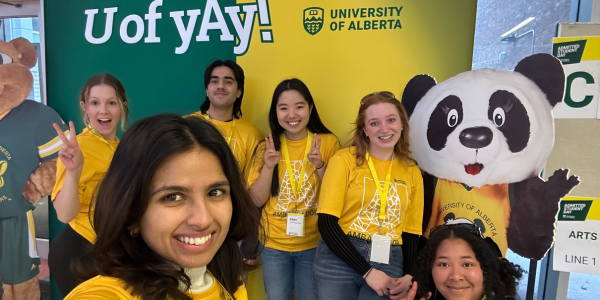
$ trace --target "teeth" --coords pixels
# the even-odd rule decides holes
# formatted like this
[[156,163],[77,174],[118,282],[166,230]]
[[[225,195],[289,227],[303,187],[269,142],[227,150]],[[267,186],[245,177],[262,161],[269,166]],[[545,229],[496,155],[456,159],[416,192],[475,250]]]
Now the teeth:
[[294,126],[298,124],[300,122],[287,122],[291,125]]
[[393,136],[391,135],[384,137],[379,137],[380,139],[385,140],[389,139]]
[[201,245],[207,242],[211,238],[212,234],[209,234],[209,235],[202,237],[183,237],[181,236],[177,237],[178,240],[184,243],[192,245]]

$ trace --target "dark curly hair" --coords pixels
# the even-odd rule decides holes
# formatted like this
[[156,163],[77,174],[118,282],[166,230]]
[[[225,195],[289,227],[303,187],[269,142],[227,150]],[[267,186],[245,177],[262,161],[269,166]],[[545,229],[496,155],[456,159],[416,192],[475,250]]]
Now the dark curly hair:
[[445,239],[461,239],[465,241],[469,244],[476,256],[477,260],[480,264],[484,278],[483,282],[484,290],[484,294],[487,299],[502,299],[515,296],[518,281],[522,276],[523,271],[520,266],[514,264],[503,258],[499,258],[498,256],[486,241],[466,228],[456,227],[451,225],[447,225],[435,231],[420,254],[417,263],[414,280],[418,283],[418,288],[416,298],[427,297],[428,292],[432,292],[432,299],[446,299],[437,290],[432,275],[432,270],[438,247]]

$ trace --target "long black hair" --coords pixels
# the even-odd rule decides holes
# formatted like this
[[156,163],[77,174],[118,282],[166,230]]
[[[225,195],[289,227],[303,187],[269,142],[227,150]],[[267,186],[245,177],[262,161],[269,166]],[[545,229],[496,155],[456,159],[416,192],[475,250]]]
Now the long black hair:
[[[277,103],[282,93],[286,91],[294,90],[300,93],[307,102],[311,111],[308,123],[306,127],[310,132],[320,134],[330,134],[332,133],[322,122],[319,115],[313,98],[308,88],[301,80],[294,78],[282,81],[276,88],[274,92],[269,112],[269,124],[274,144],[276,150],[279,151],[281,145],[280,136],[286,131],[279,123],[277,116]],[[271,190],[271,195],[276,197],[279,193],[279,176],[278,165],[276,165],[273,171]]]
[[483,282],[485,299],[504,299],[508,296],[515,297],[518,280],[522,275],[523,271],[520,266],[514,264],[503,258],[499,258],[495,250],[484,239],[465,228],[451,225],[441,227],[431,234],[430,238],[420,255],[418,259],[414,279],[418,284],[416,299],[423,297],[427,297],[428,292],[432,292],[432,300],[446,300],[437,290],[432,275],[432,270],[436,257],[436,253],[439,246],[445,239],[461,239],[467,242],[474,252],[482,270],[484,279]]
[[252,201],[232,152],[218,130],[208,122],[196,117],[183,118],[177,115],[164,114],[146,118],[137,122],[124,134],[106,174],[98,189],[93,220],[94,229],[97,234],[97,239],[91,250],[93,268],[79,272],[83,278],[98,275],[115,277],[123,281],[133,294],[145,299],[192,299],[179,289],[179,282],[190,285],[190,280],[181,267],[169,262],[151,250],[141,237],[132,237],[129,230],[139,223],[147,208],[150,196],[150,183],[158,167],[167,159],[178,153],[183,153],[198,147],[208,150],[217,157],[230,184],[232,207],[231,223],[225,240],[209,264],[207,268],[232,296],[242,284],[242,273],[247,266],[242,261],[242,257],[237,242],[245,238],[250,244],[248,248],[253,249],[257,243],[260,225],[260,214]]
[[[224,60],[217,59],[210,64],[206,69],[204,73],[204,85],[206,90],[211,80],[212,71],[217,67],[225,66],[231,69],[234,75],[234,79],[236,80],[238,90],[241,91],[240,95],[235,101],[233,105],[233,117],[237,119],[242,118],[242,112],[241,107],[244,94],[244,90],[245,76],[243,70],[236,62],[229,60],[222,61]],[[200,108],[201,114],[206,114],[209,109],[210,105],[208,94],[205,99]]]

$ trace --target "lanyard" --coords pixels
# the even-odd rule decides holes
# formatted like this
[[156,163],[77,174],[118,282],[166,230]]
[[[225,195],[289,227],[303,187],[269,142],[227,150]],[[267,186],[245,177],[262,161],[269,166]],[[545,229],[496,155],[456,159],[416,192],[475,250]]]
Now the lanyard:
[[[225,137],[226,140],[228,144],[230,144],[232,139],[232,135],[235,127],[235,118],[233,118],[232,123],[231,130],[229,136],[230,137]],[[209,115],[209,111],[207,111],[207,113],[202,116],[208,121],[212,120]]]
[[368,152],[367,152],[366,156],[370,170],[378,190],[379,193],[380,203],[381,201],[380,208],[379,218],[380,228],[385,218],[387,203],[387,198],[388,194],[392,168],[393,162],[393,156],[390,163],[384,184],[383,189],[382,189],[377,173],[370,156]]
[[301,169],[300,176],[297,184],[296,182],[293,170],[292,171],[291,163],[287,146],[286,139],[283,133],[280,138],[281,142],[281,148],[283,152],[288,174],[294,195],[296,200],[298,200],[298,190],[302,187],[304,179],[306,169],[307,161],[307,156],[311,149],[312,141],[312,134],[309,130],[308,133],[306,147],[305,152],[303,158]]
[[[111,149],[114,153],[115,149],[108,141],[104,139],[101,134],[96,131],[91,125],[88,125],[87,127],[90,132],[98,139],[108,145],[110,149]],[[115,137],[118,143],[119,141],[120,140],[116,137]]]

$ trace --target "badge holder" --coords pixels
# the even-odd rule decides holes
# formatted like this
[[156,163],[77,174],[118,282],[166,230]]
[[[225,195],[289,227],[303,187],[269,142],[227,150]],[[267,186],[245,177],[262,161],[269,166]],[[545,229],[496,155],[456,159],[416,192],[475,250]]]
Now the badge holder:
[[304,237],[304,215],[300,213],[288,213],[287,216],[287,227],[286,234],[290,236]]
[[372,235],[371,251],[370,260],[372,262],[376,262],[384,264],[389,264],[389,259],[391,247],[391,238],[386,235],[381,235],[381,224],[380,227],[380,233]]

